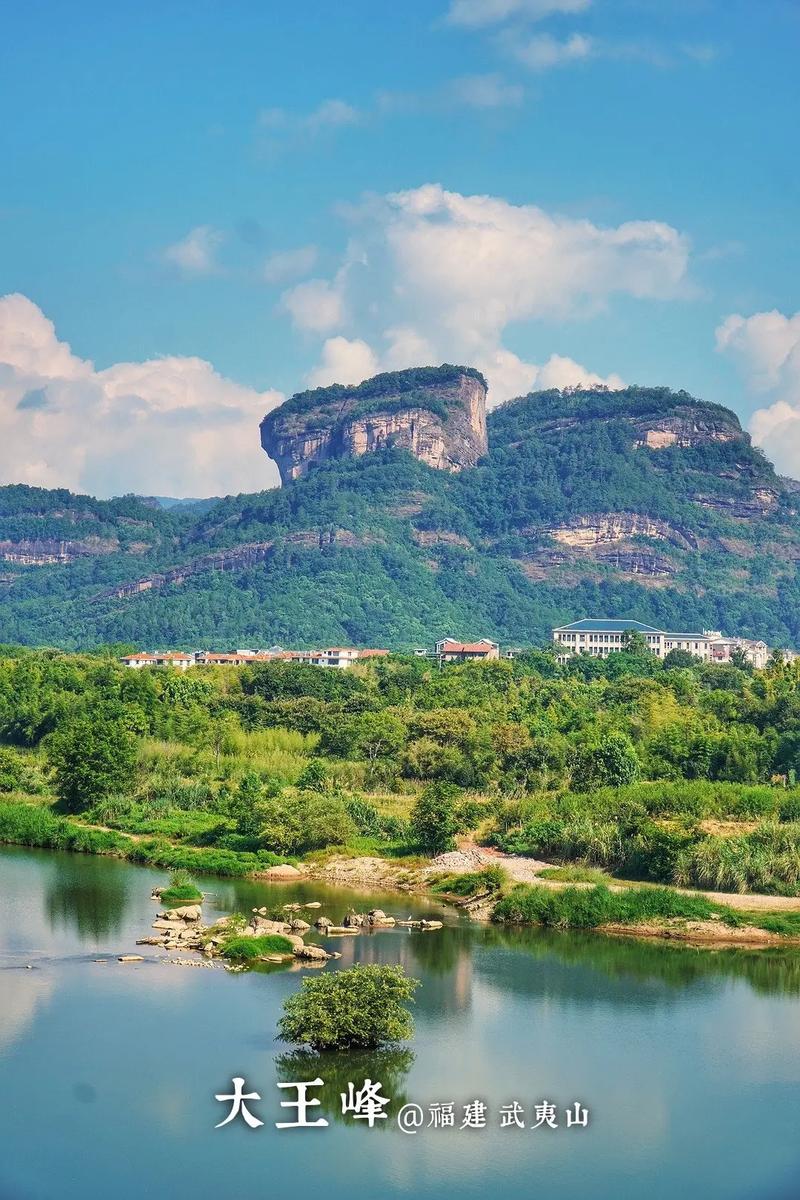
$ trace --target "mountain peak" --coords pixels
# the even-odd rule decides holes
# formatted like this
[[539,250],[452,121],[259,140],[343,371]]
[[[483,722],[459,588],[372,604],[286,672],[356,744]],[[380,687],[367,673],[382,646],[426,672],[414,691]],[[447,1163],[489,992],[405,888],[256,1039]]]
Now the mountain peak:
[[390,446],[408,450],[418,459],[435,468],[452,471],[475,465],[487,451],[486,412],[487,381],[473,368],[445,364],[439,367],[424,367],[380,374],[356,386],[335,385],[298,393],[266,415],[261,424],[261,445],[278,464],[283,484],[305,475],[313,466],[330,459],[352,457]]

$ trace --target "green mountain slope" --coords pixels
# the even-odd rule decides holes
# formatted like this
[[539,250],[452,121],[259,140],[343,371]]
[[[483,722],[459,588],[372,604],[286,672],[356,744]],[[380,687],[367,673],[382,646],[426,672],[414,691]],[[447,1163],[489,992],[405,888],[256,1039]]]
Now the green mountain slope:
[[143,646],[304,645],[346,642],[408,648],[447,633],[527,644],[547,636],[551,625],[586,614],[627,616],[675,628],[715,627],[785,645],[800,644],[800,526],[792,483],[779,479],[730,411],[663,388],[630,388],[613,394],[601,390],[533,393],[488,414],[489,452],[477,467],[453,474],[433,469],[391,446],[359,458],[332,459],[281,490],[224,498],[210,507],[157,510],[134,498],[108,502],[20,487],[0,489],[1,640],[79,647],[121,640]]

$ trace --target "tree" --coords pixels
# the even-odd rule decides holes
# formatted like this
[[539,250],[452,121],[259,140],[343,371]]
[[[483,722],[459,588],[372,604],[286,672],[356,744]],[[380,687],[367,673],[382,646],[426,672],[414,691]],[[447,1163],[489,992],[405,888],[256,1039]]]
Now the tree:
[[104,719],[101,713],[94,712],[90,715],[79,717],[51,736],[47,749],[49,762],[55,773],[55,790],[67,811],[80,811],[111,795],[125,793],[130,789],[135,770],[137,749],[135,739],[120,719]]
[[622,648],[624,652],[640,656],[650,653],[647,641],[643,634],[637,630],[629,630],[623,634],[622,643]]
[[634,782],[640,774],[639,760],[630,739],[623,733],[610,733],[603,736],[596,745],[583,746],[579,748],[573,770],[572,785],[577,792],[588,792],[607,786],[617,787]]
[[690,668],[698,664],[698,658],[685,649],[675,648],[668,652],[664,659],[664,667],[668,669],[675,668]]
[[346,844],[356,836],[357,831],[341,797],[335,794],[308,791],[295,795],[284,794],[279,797],[267,799],[257,807],[261,823],[259,834],[263,846],[280,854],[299,854],[333,845]]
[[325,792],[329,782],[328,772],[322,759],[313,758],[306,764],[297,781],[297,789],[318,792]]
[[264,822],[264,813],[260,802],[264,795],[264,789],[260,776],[254,771],[248,771],[243,775],[230,806],[230,813],[237,825],[237,833],[247,837],[257,837]]
[[406,727],[400,719],[385,711],[367,712],[360,716],[356,723],[356,747],[359,754],[371,763],[380,758],[390,757],[398,753],[405,743],[407,734]]
[[410,824],[411,835],[415,843],[426,853],[435,855],[452,848],[454,836],[458,831],[458,823],[457,803],[461,792],[455,785],[442,781],[437,781],[427,786],[417,799],[412,809]]
[[401,966],[357,965],[349,969],[304,980],[302,988],[284,1000],[284,1014],[279,1022],[279,1036],[283,1041],[309,1045],[316,1050],[345,1049],[374,1049],[410,1038],[413,1034],[413,1019],[403,1003],[411,1001],[420,981],[406,976]]

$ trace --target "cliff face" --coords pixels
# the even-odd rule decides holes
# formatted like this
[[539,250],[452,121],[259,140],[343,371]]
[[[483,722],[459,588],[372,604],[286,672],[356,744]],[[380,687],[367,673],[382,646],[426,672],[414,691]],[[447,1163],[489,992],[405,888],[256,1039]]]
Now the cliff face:
[[277,462],[284,484],[305,475],[311,467],[326,460],[361,455],[390,446],[410,451],[416,458],[439,470],[456,471],[476,464],[488,449],[486,425],[486,384],[478,372],[464,368],[444,366],[379,375],[354,388],[335,386],[296,395],[266,416],[261,424],[261,442],[265,451]]

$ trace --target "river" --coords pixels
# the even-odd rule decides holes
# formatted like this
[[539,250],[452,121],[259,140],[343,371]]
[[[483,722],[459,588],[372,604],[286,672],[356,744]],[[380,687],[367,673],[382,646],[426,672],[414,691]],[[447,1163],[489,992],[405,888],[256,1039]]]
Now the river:
[[[288,1196],[332,1200],[556,1197],[560,1200],[783,1200],[800,1195],[800,961],[797,952],[712,951],[583,935],[481,927],[448,911],[441,931],[386,930],[339,941],[343,958],[322,968],[328,972],[358,962],[400,963],[422,982],[414,1009],[417,1034],[407,1050],[376,1056],[278,1059],[288,1051],[273,1039],[283,1000],[311,972],[277,967],[240,974],[166,964],[159,949],[144,947],[144,963],[118,964],[149,931],[156,907],[149,893],[166,875],[109,859],[5,848],[0,861],[0,1200],[58,1200]],[[398,896],[363,896],[311,884],[285,886],[205,878],[206,915],[316,898],[335,920],[350,907],[380,906],[396,915],[441,915],[435,905]],[[293,1119],[278,1103],[296,1093],[276,1083],[313,1078],[320,1074],[324,1128],[277,1130],[274,1122]],[[338,1093],[370,1076],[393,1101],[390,1118],[374,1125],[341,1114]],[[456,1126],[403,1134],[393,1117],[402,1103],[430,1104],[453,1101]],[[229,1110],[213,1096],[230,1092],[234,1075],[263,1097],[251,1106],[265,1125],[252,1131],[240,1121],[215,1130]],[[464,1105],[476,1099],[487,1105],[485,1128],[460,1128]],[[535,1102],[554,1103],[559,1128],[532,1129]],[[499,1109],[519,1101],[526,1128],[500,1128]],[[565,1128],[565,1109],[576,1101],[589,1110],[589,1125]]]

